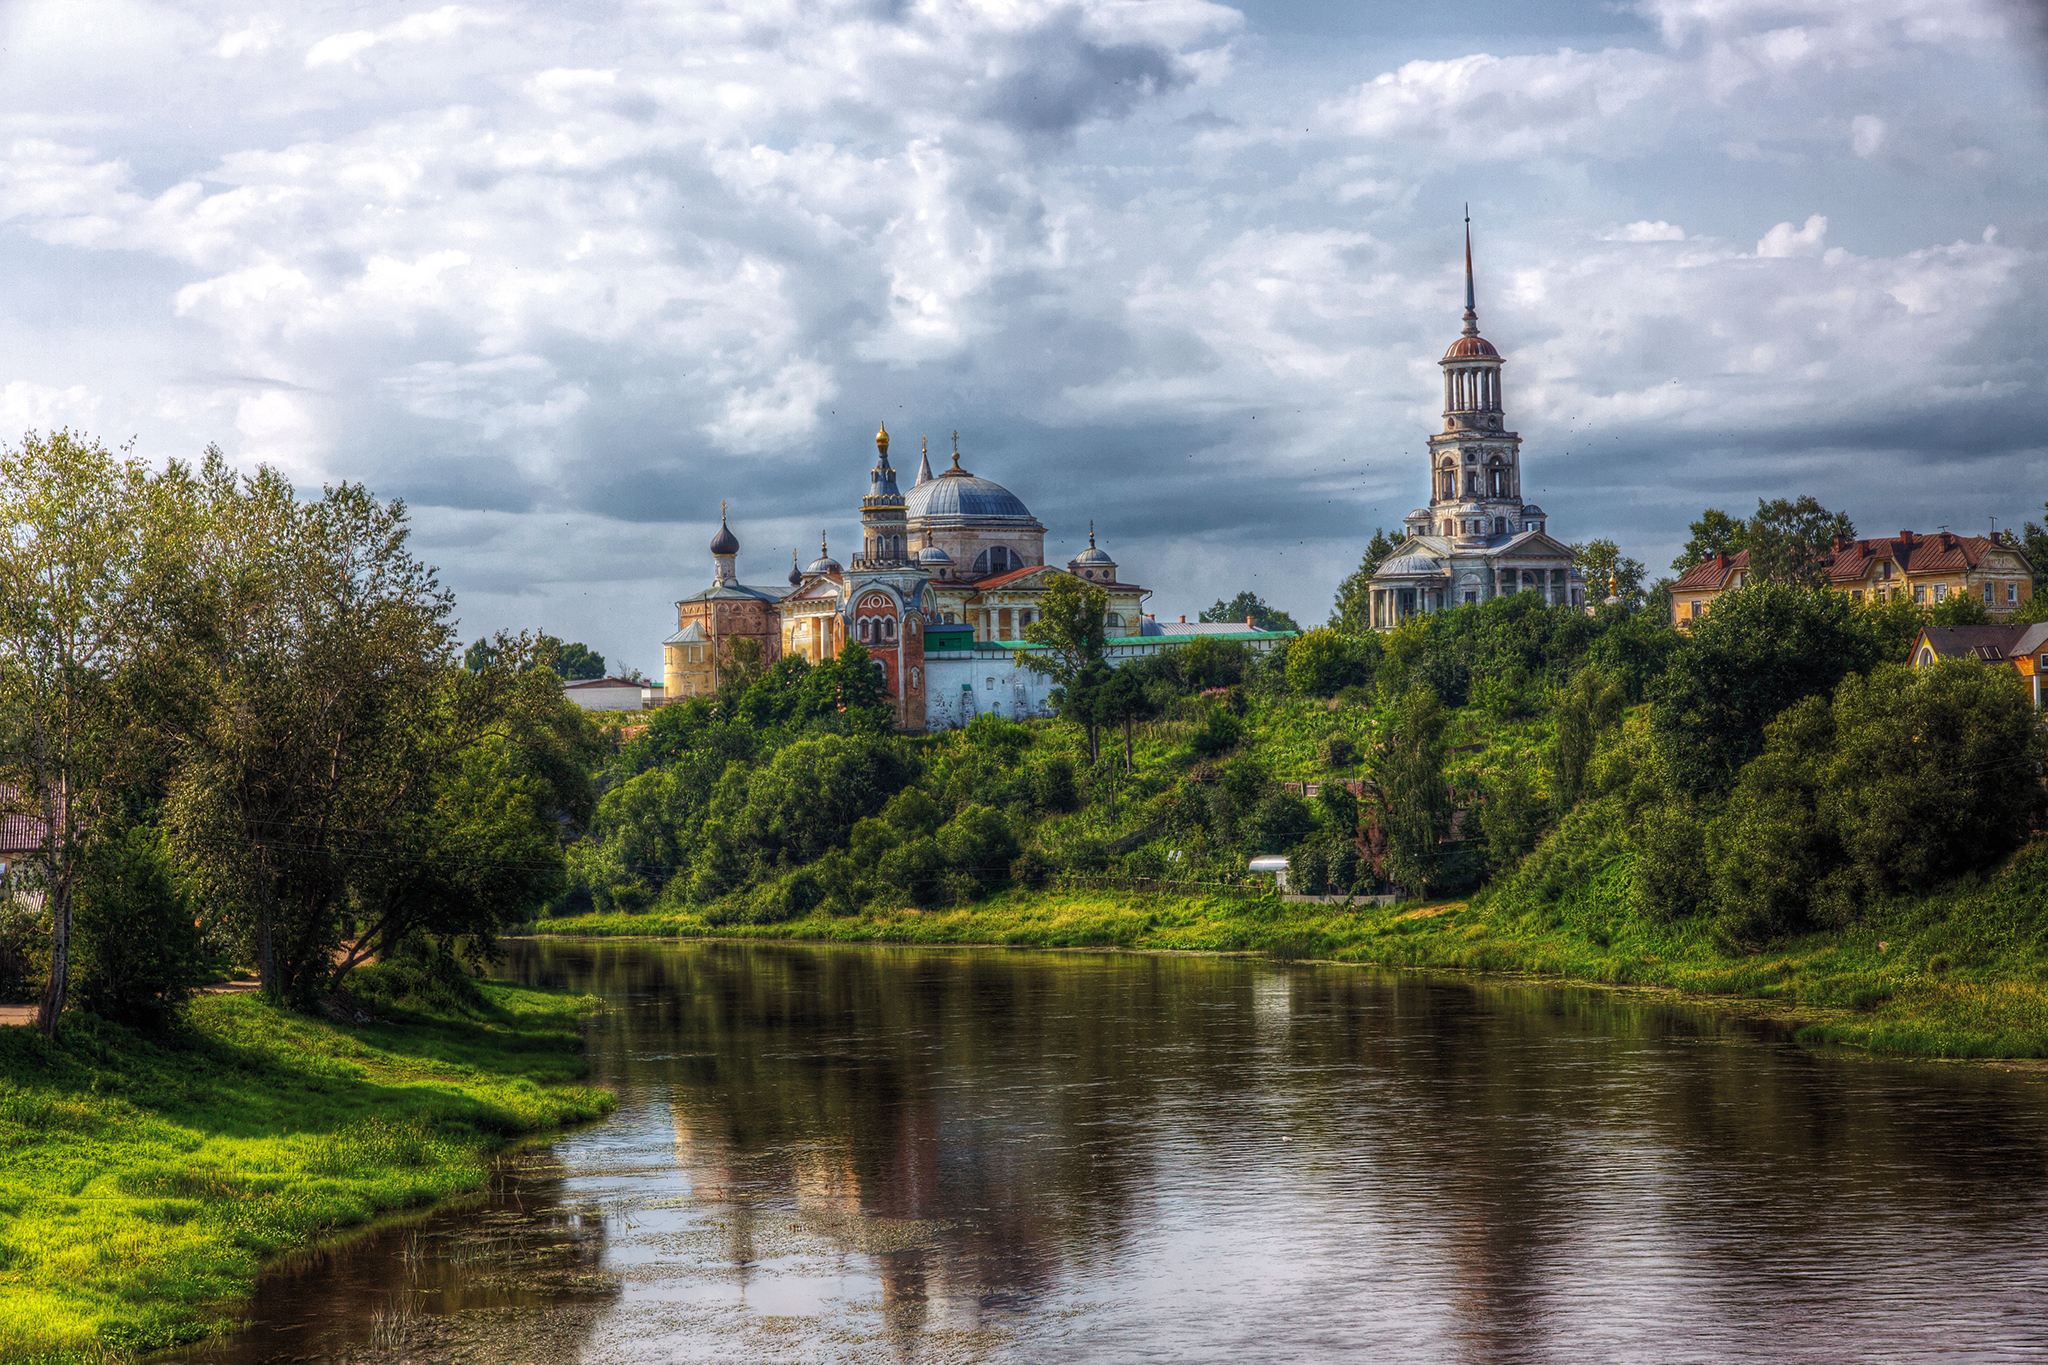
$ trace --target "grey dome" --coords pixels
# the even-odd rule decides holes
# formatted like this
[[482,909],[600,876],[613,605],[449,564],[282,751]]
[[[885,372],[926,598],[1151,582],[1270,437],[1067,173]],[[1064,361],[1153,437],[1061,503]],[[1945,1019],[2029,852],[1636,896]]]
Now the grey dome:
[[842,566],[828,555],[823,555],[814,561],[805,570],[805,574],[836,574],[842,572]]
[[1107,552],[1098,548],[1091,548],[1076,556],[1072,562],[1078,564],[1115,566],[1115,561]]
[[1521,512],[1524,517],[1538,517],[1546,515],[1540,506],[1533,504],[1527,504],[1522,507]]
[[722,517],[720,531],[710,544],[710,552],[714,555],[736,555],[741,547]]
[[1422,554],[1408,554],[1394,557],[1380,564],[1374,574],[1375,578],[1443,576],[1445,571],[1441,562],[1434,557]]
[[951,558],[941,547],[936,545],[929,545],[917,553],[916,559],[920,564],[949,565],[953,562]]
[[912,518],[930,516],[956,516],[966,518],[1030,518],[1031,514],[1023,502],[1013,493],[992,481],[961,472],[950,470],[934,479],[917,485],[906,495],[906,516]]

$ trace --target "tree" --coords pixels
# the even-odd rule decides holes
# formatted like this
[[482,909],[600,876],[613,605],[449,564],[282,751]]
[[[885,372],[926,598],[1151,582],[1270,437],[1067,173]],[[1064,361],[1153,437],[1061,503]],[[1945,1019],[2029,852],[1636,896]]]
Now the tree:
[[1367,545],[1359,567],[1343,580],[1338,588],[1329,627],[1350,633],[1364,634],[1372,631],[1370,592],[1372,578],[1380,564],[1393,555],[1403,542],[1400,538],[1390,536],[1384,529],[1376,528]]
[[1448,827],[1452,803],[1445,778],[1447,713],[1434,692],[1424,685],[1409,690],[1393,722],[1385,731],[1373,754],[1371,794],[1388,839],[1387,864],[1391,877],[1404,890],[1426,896],[1428,885],[1436,879],[1441,863],[1440,841]]
[[1582,670],[1559,694],[1554,708],[1555,732],[1552,754],[1552,794],[1559,812],[1570,811],[1583,793],[1586,774],[1595,755],[1599,733],[1618,719],[1627,699],[1624,685],[1606,677],[1594,667]]
[[1747,541],[1749,571],[1754,579],[1818,589],[1827,588],[1837,538],[1854,538],[1856,528],[1845,513],[1831,513],[1809,495],[1795,500],[1759,500],[1758,509],[1748,524]]
[[541,635],[534,655],[536,662],[552,668],[563,681],[593,680],[606,676],[605,658],[580,642],[565,644],[551,636]]
[[1382,648],[1378,634],[1352,635],[1329,626],[1304,632],[1287,646],[1285,676],[1289,691],[1304,697],[1329,697],[1348,686],[1370,686]]
[[1748,547],[1749,525],[1718,509],[1709,508],[1689,527],[1690,537],[1684,549],[1671,565],[1674,574],[1679,575],[1719,553],[1734,554]]
[[[2031,564],[2033,592],[2035,601],[2040,600],[2048,589],[2048,529],[2041,523],[2026,521],[2020,539],[2021,545]],[[2044,504],[2044,512],[2048,512],[2048,504]]]
[[327,985],[353,917],[347,894],[368,867],[407,848],[406,823],[434,804],[438,784],[467,751],[501,734],[517,712],[555,706],[560,694],[550,673],[530,667],[535,641],[498,635],[493,664],[475,673],[455,667],[451,596],[407,547],[409,524],[403,502],[381,502],[357,484],[330,486],[319,500],[301,503],[282,474],[267,468],[241,479],[210,449],[196,487],[200,545],[178,607],[192,663],[177,705],[164,707],[159,722],[174,760],[163,813],[174,851],[193,872],[204,901],[242,928],[267,994],[305,1006]]
[[463,655],[463,667],[472,672],[480,672],[490,667],[497,660],[497,651],[488,639],[479,639],[468,646]]
[[206,979],[206,958],[189,902],[178,887],[157,831],[135,825],[117,834],[110,831],[94,842],[78,885],[74,909],[76,937],[76,1002],[91,1013],[138,1027],[163,1028],[197,983]]
[[1199,613],[1199,620],[1206,623],[1242,623],[1249,620],[1255,629],[1262,631],[1298,631],[1300,626],[1286,613],[1270,606],[1251,591],[1242,591],[1227,602],[1220,600],[1209,609]]
[[1667,669],[1652,689],[1651,728],[1673,786],[1686,796],[1723,792],[1733,785],[1743,767],[1763,749],[1765,727],[1787,708],[1806,697],[1829,693],[1847,674],[1865,671],[1881,657],[1882,643],[1869,620],[1841,594],[1763,582],[1721,597],[1671,654]]
[[1147,719],[1156,713],[1153,701],[1140,677],[1125,668],[1112,671],[1096,692],[1093,709],[1101,724],[1121,725],[1127,771],[1135,772],[1133,740],[1133,726],[1136,721]]
[[1110,719],[1105,710],[1106,693],[1118,675],[1105,661],[1097,659],[1089,662],[1069,681],[1049,693],[1049,701],[1062,719],[1081,726],[1085,731],[1091,763],[1100,761],[1099,728]]
[[1039,603],[1039,618],[1023,626],[1023,639],[1044,648],[1024,653],[1020,661],[1026,668],[1069,688],[1084,669],[1101,658],[1106,645],[1104,619],[1108,600],[1105,588],[1067,573],[1052,573]]
[[1641,606],[1643,601],[1643,579],[1647,569],[1641,562],[1622,554],[1614,541],[1606,538],[1571,545],[1574,566],[1584,575],[1589,604],[1601,602],[1610,595],[1617,595],[1624,604],[1633,609]]
[[43,888],[50,919],[51,967],[36,1019],[41,1032],[54,1037],[68,995],[72,948],[72,902],[86,859],[130,783],[155,760],[154,733],[142,718],[141,696],[171,670],[156,665],[170,629],[163,596],[189,543],[180,519],[186,476],[178,466],[155,477],[138,459],[117,460],[96,442],[66,430],[44,437],[30,431],[19,447],[0,450],[0,779],[21,811],[40,817],[44,843],[30,858]]

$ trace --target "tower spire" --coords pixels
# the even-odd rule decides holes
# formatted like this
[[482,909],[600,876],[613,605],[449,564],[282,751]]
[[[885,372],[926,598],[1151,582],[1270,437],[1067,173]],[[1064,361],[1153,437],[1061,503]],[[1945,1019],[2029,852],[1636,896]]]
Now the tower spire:
[[921,437],[921,462],[912,487],[915,487],[929,481],[933,478],[928,456],[928,442]]
[[1463,319],[1464,325],[1462,335],[1476,336],[1478,332],[1476,321],[1476,304],[1470,230],[1469,202],[1465,207],[1465,256],[1466,298]]

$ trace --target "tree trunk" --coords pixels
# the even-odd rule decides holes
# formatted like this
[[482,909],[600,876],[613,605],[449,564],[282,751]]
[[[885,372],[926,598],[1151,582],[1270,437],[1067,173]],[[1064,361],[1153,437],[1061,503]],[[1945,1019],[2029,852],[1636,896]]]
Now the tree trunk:
[[264,994],[274,1001],[282,998],[283,985],[278,978],[273,932],[273,892],[264,851],[259,844],[257,852],[257,950],[259,977]]
[[71,939],[71,914],[69,877],[54,879],[50,894],[52,959],[49,976],[39,1002],[36,1027],[47,1037],[55,1039],[59,1018],[65,1006],[68,989],[68,974]]

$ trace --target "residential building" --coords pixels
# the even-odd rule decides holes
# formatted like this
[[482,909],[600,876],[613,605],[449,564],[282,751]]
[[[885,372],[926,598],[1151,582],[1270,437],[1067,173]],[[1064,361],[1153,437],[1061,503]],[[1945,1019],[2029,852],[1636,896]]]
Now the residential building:
[[2048,692],[2044,692],[2044,678],[2048,678],[2048,623],[1954,627],[1923,627],[1909,657],[1914,668],[1925,667],[1942,658],[1975,658],[1988,664],[2013,668],[2027,683],[2036,709],[2048,704]]
[[[1967,596],[1981,604],[1994,619],[2012,614],[2032,598],[2032,567],[2025,552],[2004,532],[1993,536],[1921,535],[1906,529],[1893,538],[1839,538],[1830,549],[1828,585],[1858,603],[1881,603],[1902,595],[1918,605],[1933,606],[1956,596]],[[1750,577],[1749,552],[1720,553],[1690,568],[1670,585],[1675,620],[1682,630],[1705,613],[1718,596],[1746,585]]]
[[625,679],[609,677],[563,683],[563,694],[587,711],[637,711],[657,707],[662,704],[663,689],[637,679]]

